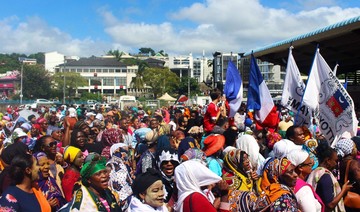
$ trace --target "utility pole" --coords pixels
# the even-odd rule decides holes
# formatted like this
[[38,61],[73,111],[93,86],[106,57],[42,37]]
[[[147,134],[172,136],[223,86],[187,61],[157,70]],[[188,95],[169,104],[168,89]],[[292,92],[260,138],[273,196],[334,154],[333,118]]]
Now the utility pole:
[[190,79],[191,73],[190,64],[188,67],[188,99],[190,99]]
[[19,94],[20,100],[20,105],[22,104],[23,96],[23,70],[24,62],[25,58],[21,57],[19,57],[18,60],[19,60],[21,64],[21,68],[20,79],[21,80],[20,85],[20,96]]
[[64,76],[64,80],[63,83],[64,81],[63,90],[63,103],[65,106],[66,102],[66,79],[65,75],[66,63],[66,58],[64,58],[63,75],[64,73],[63,78]]

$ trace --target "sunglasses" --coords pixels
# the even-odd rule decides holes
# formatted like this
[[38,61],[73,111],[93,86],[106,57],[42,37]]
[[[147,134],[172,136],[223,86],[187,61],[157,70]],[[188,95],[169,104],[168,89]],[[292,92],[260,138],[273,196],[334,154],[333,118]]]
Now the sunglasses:
[[54,141],[48,144],[44,144],[44,146],[49,147],[53,147],[57,145],[57,143],[58,142]]

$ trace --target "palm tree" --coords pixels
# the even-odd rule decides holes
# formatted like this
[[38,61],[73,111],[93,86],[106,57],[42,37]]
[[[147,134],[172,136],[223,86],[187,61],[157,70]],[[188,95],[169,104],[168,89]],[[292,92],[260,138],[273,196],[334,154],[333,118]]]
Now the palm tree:
[[122,57],[124,54],[125,53],[121,51],[121,52],[118,50],[109,50],[107,53],[107,55],[111,55],[116,57],[115,58],[119,61],[121,61]]
[[133,77],[131,83],[130,82],[130,87],[135,88],[135,95],[137,98],[137,91],[140,89],[144,89],[145,85],[143,78],[144,72],[146,69],[147,68],[149,67],[147,63],[141,60],[137,60],[138,70],[135,77]]

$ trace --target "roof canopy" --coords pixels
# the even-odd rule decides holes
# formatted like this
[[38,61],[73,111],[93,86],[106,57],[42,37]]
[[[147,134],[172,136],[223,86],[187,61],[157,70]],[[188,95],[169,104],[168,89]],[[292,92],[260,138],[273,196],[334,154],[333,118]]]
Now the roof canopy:
[[173,97],[172,97],[167,93],[165,93],[165,94],[157,99],[161,100],[170,101],[174,101],[177,99]]
[[[279,65],[285,66],[288,58],[289,48],[292,44],[293,48],[293,55],[301,73],[308,74],[314,57],[317,45],[319,45],[320,51],[322,55],[332,69],[338,62],[339,66],[337,72],[338,74],[350,72],[353,72],[360,69],[360,53],[359,49],[360,45],[360,16],[337,23],[296,37],[285,40],[257,49],[253,51],[254,56],[259,59]],[[249,57],[252,52],[246,52],[243,57]]]

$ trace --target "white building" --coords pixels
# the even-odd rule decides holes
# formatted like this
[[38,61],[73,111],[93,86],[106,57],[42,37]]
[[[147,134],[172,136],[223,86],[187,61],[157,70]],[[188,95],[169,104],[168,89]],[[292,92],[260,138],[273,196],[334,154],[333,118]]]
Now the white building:
[[204,81],[207,82],[211,77],[211,68],[209,68],[208,64],[208,60],[207,58],[203,56],[203,57],[194,58],[191,53],[187,56],[169,56],[168,65],[169,69],[180,77],[180,78],[189,76],[192,78],[196,78],[199,83]]
[[91,57],[89,58],[81,58],[78,60],[67,60],[66,63],[57,66],[55,69],[56,72],[74,72],[78,73],[88,81],[88,85],[83,87],[78,87],[78,91],[85,90],[91,92],[99,92],[104,95],[112,95],[114,96],[118,94],[122,91],[126,92],[126,89],[129,88],[132,78],[135,77],[139,66],[128,66],[114,58]]
[[65,61],[65,57],[64,55],[59,53],[55,51],[56,52],[51,52],[45,53],[45,70],[47,70],[50,74],[54,74],[55,72],[55,67],[59,65],[64,63]]

